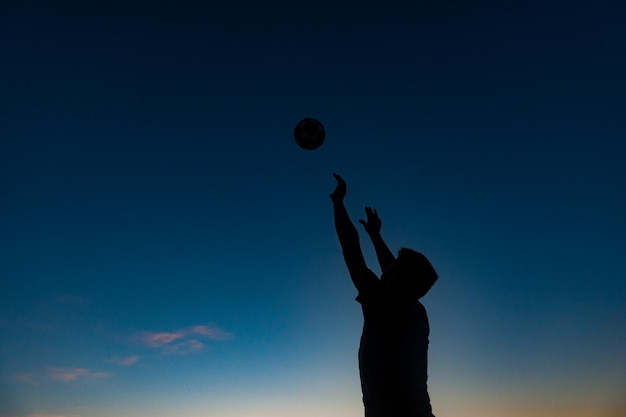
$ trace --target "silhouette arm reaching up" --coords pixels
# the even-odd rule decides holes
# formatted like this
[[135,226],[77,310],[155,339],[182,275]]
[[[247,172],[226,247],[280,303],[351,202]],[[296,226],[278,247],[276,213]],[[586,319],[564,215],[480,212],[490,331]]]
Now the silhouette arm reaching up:
[[351,220],[348,214],[343,201],[346,194],[346,183],[340,175],[333,173],[337,183],[336,189],[330,196],[334,206],[334,221],[336,230],[342,250],[343,256],[351,278],[357,290],[361,291],[364,287],[368,269],[361,250],[358,232]]
[[395,262],[395,257],[384,241],[380,233],[381,229],[382,223],[378,215],[377,210],[366,206],[365,209],[367,220],[360,219],[359,222],[363,225],[373,244],[381,270],[383,272]]

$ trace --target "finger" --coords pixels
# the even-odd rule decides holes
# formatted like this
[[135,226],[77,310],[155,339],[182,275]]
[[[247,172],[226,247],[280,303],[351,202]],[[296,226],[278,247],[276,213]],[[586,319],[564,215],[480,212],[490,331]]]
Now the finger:
[[365,226],[367,225],[367,222],[365,220],[361,219],[359,219],[359,223],[360,223]]
[[376,209],[374,209],[374,212],[373,210],[375,216],[378,218],[378,213]]

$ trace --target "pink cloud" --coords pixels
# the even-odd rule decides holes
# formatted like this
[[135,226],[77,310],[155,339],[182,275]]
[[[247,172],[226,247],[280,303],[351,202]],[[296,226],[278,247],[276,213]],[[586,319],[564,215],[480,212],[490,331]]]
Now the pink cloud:
[[166,346],[163,350],[163,354],[174,354],[183,355],[198,352],[204,349],[205,345],[201,342],[194,339],[175,344]]
[[139,361],[140,357],[141,356],[135,355],[133,356],[125,357],[115,356],[108,360],[108,362],[123,366],[129,366],[134,364]]
[[164,332],[155,333],[149,332],[143,333],[140,337],[140,341],[144,344],[150,347],[156,348],[170,343],[176,340],[183,338],[185,334],[179,331],[179,332],[170,333]]
[[227,340],[233,336],[229,333],[224,331],[214,326],[199,325],[195,325],[173,332],[144,332],[135,337],[140,343],[148,347],[161,349],[164,354],[185,354],[198,352],[204,349],[205,344],[197,339],[202,338],[218,341]]
[[76,380],[80,378],[103,378],[111,376],[111,374],[104,372],[94,372],[88,369],[84,368],[56,368],[51,367],[47,368],[48,378],[55,381],[67,382]]
[[188,332],[203,336],[210,339],[215,340],[225,340],[230,338],[231,334],[224,331],[214,326],[197,325],[189,328]]

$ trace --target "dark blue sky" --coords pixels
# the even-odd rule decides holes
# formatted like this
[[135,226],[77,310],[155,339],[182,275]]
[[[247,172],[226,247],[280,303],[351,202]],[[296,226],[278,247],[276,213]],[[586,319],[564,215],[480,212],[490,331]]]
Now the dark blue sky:
[[[411,246],[427,254],[442,277],[424,301],[431,319],[430,388],[435,414],[474,416],[618,416],[624,413],[626,328],[624,256],[626,230],[625,143],[626,6],[617,2],[498,2],[270,3],[235,2],[113,4],[25,1],[0,5],[0,196],[2,285],[0,296],[0,416],[273,416],[362,415],[356,356],[362,317],[333,230],[329,193],[334,187],[332,172],[342,173],[348,183],[347,207],[356,221],[367,204],[377,208],[383,220],[383,233],[391,247]],[[291,138],[294,125],[303,117],[318,117],[327,127],[327,142],[313,153],[299,149]],[[376,271],[372,249],[363,234],[362,244],[369,264]]]

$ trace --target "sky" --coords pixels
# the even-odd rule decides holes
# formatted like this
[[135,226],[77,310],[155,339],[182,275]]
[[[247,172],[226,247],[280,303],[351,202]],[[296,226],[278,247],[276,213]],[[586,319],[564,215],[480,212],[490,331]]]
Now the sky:
[[[347,207],[356,224],[366,205],[376,207],[383,221],[383,236],[393,251],[407,246],[425,253],[441,277],[423,301],[430,318],[429,393],[437,417],[623,417],[626,413],[626,274],[623,267],[626,239],[625,97],[626,93],[626,4],[617,1],[523,2],[474,1],[296,2],[37,2],[25,0],[0,3],[0,417],[357,417],[363,415],[356,354],[363,320],[334,230],[329,194],[334,188],[333,171],[348,181]],[[293,126],[304,117],[317,117],[327,129],[326,142],[314,152],[300,149],[293,139]],[[371,244],[361,232],[361,242],[369,267],[379,272]]]

